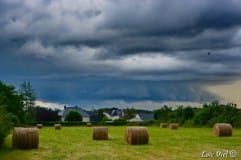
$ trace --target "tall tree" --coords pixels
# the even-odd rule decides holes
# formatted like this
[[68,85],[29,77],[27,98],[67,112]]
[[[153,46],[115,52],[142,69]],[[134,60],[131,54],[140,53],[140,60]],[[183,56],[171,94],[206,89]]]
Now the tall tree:
[[23,98],[24,106],[26,111],[31,111],[32,109],[35,105],[36,95],[35,91],[30,83],[31,82],[23,82],[20,86],[19,92],[20,94]]
[[23,108],[24,108],[23,104],[23,100],[22,96],[19,96],[15,90],[15,87],[10,85],[7,85],[0,81],[0,109],[3,109],[17,116],[21,122],[23,121],[24,117]]
[[0,147],[3,142],[5,137],[9,134],[12,127],[18,125],[20,121],[23,122],[24,118],[23,105],[22,101],[22,97],[18,95],[19,94],[15,91],[15,87],[11,86],[12,85],[7,85],[0,81]]

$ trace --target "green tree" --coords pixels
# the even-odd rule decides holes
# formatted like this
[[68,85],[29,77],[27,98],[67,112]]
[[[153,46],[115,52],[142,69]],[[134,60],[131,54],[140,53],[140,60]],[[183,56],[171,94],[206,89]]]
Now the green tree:
[[21,121],[19,122],[23,122],[24,118],[24,114],[23,110],[24,106],[23,103],[23,99],[21,95],[20,97],[16,91],[15,92],[15,87],[10,85],[7,85],[0,81],[0,109],[4,109],[5,111],[13,114],[17,116],[17,118]]
[[20,86],[19,92],[20,94],[23,98],[24,106],[26,111],[30,111],[35,105],[36,95],[35,91],[30,83],[31,82],[23,82]]
[[176,117],[176,122],[177,122],[181,125],[182,125],[186,122],[185,121],[192,119],[194,115],[194,109],[190,107],[186,107],[184,108],[183,106],[179,106],[175,111]]
[[102,114],[104,113],[103,109],[98,109],[97,111],[98,115],[102,118],[106,115]]
[[23,99],[24,109],[26,112],[24,114],[24,123],[28,124],[32,124],[34,123],[34,119],[36,112],[35,104],[36,96],[35,90],[33,88],[30,82],[24,82],[20,85],[19,92],[20,95]]
[[78,111],[72,110],[68,112],[65,117],[65,121],[82,121],[82,117],[80,113]]
[[154,111],[154,118],[157,120],[159,120],[163,122],[167,122],[171,120],[168,118],[172,117],[172,112],[173,112],[171,108],[172,107],[169,107],[165,105],[162,107],[163,108]]
[[135,114],[138,112],[133,108],[129,108],[125,109],[124,117],[123,118],[124,120],[128,120],[135,117]]
[[18,119],[16,119],[16,115],[15,117],[12,113],[7,112],[3,109],[0,109],[0,146],[1,146],[3,142],[5,137],[9,134],[11,128],[17,123],[18,123]]

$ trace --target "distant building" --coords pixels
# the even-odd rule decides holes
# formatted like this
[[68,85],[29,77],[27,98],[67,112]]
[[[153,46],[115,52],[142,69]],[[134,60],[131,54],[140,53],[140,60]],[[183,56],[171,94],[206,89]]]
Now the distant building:
[[107,118],[113,121],[114,120],[120,119],[120,118],[124,116],[124,111],[122,109],[114,108],[113,108],[110,113],[104,112],[103,113]]
[[136,114],[134,118],[127,120],[130,122],[138,122],[147,121],[154,120],[154,114],[152,113],[140,113]]
[[83,119],[82,121],[85,122],[97,122],[101,120],[101,118],[98,114],[98,113],[91,111],[87,111],[83,109],[80,107],[76,106],[72,107],[68,107],[64,106],[64,111],[63,109],[60,113],[59,111],[59,116],[61,116],[61,120],[64,121],[65,117],[69,112],[69,111],[73,110],[79,112]]

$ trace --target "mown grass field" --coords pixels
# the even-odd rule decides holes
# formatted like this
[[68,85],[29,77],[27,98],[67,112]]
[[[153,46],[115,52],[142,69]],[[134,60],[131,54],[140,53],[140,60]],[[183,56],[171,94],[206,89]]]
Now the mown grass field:
[[[202,160],[211,159],[213,160],[218,159],[234,159],[241,160],[241,129],[233,129],[233,137],[214,137],[213,132],[211,128],[180,128],[177,130],[173,130],[156,127],[148,127],[149,136],[150,136],[149,144],[147,145],[132,146],[125,143],[123,139],[125,128],[124,126],[119,127],[109,127],[109,136],[110,140],[104,141],[92,141],[92,128],[88,127],[64,127],[60,130],[55,130],[51,127],[45,127],[40,130],[40,138],[39,149],[25,150],[11,149],[12,142],[11,141],[11,134],[6,138],[5,143],[0,150],[0,160],[197,160],[204,159]],[[205,155],[209,151],[215,155],[211,158],[202,158],[201,156],[204,151]],[[230,151],[235,150],[238,154],[235,159],[230,157]],[[224,157],[217,157],[216,154],[216,153],[222,152]],[[228,152],[227,158],[225,154],[227,150]]]

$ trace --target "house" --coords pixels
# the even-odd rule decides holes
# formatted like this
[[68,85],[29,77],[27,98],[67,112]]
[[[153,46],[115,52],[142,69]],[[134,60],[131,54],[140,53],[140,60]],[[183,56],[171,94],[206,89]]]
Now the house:
[[66,115],[69,111],[74,110],[78,112],[79,112],[83,119],[82,121],[85,122],[97,122],[101,121],[101,116],[99,115],[98,114],[96,111],[87,111],[83,109],[80,107],[76,106],[72,107],[68,107],[64,106],[64,110],[60,111],[58,115],[61,116],[61,120],[64,121]]
[[113,121],[114,120],[120,119],[120,118],[124,116],[124,111],[122,109],[114,108],[113,108],[110,113],[106,112],[103,112],[104,115],[109,119]]
[[65,117],[69,112],[69,111],[73,110],[79,112],[83,119],[82,121],[85,122],[90,122],[90,116],[86,111],[81,108],[77,106],[72,107],[68,107],[64,106],[64,110],[59,113],[59,114],[62,118],[61,117],[62,121],[64,121]]
[[151,111],[150,113],[140,113],[136,114],[134,118],[127,120],[130,122],[138,122],[147,121],[154,120],[154,115]]

